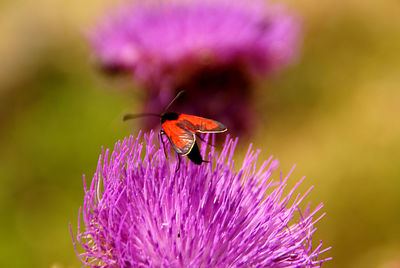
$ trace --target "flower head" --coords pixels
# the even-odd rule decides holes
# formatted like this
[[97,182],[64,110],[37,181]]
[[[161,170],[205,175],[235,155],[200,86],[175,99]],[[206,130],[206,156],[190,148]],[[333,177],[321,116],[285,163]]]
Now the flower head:
[[[294,59],[297,49],[299,27],[297,21],[280,7],[268,5],[262,0],[186,0],[180,1],[163,0],[159,1],[136,1],[128,5],[123,5],[121,9],[102,21],[92,35],[91,40],[96,54],[102,65],[108,69],[132,72],[134,77],[148,90],[145,112],[154,112],[155,107],[164,108],[178,91],[184,89],[187,93],[187,97],[177,102],[176,108],[182,112],[196,114],[225,122],[230,130],[240,134],[253,125],[252,89],[256,78],[280,70]],[[149,128],[157,122],[147,120]]]
[[[311,189],[303,195],[294,195],[295,188],[283,195],[288,177],[276,181],[271,178],[278,165],[277,160],[270,159],[262,164],[260,169],[256,169],[258,152],[253,152],[250,148],[239,170],[235,171],[233,156],[237,140],[228,139],[219,155],[213,147],[207,155],[208,162],[199,166],[184,160],[179,171],[175,173],[176,162],[167,160],[162,149],[157,149],[152,140],[152,132],[146,139],[146,143],[132,137],[116,144],[110,157],[108,150],[101,156],[90,187],[86,188],[82,214],[84,230],[78,229],[77,240],[83,248],[84,252],[77,255],[85,264],[98,267],[210,267],[252,266],[273,267],[314,267],[327,260],[318,257],[325,250],[321,250],[321,243],[313,249],[311,244],[316,222],[324,215],[314,219],[322,204],[318,205],[313,211],[300,212],[299,205]],[[206,156],[206,146],[202,146],[201,153]]]

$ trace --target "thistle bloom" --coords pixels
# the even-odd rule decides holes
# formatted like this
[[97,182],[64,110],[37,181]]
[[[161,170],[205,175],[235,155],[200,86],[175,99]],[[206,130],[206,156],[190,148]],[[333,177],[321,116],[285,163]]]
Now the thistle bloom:
[[[158,1],[137,1],[123,6],[117,11],[101,21],[90,38],[96,55],[103,67],[109,70],[130,72],[139,83],[147,89],[145,112],[156,112],[155,109],[162,110],[175,95],[182,89],[187,92],[186,97],[177,101],[175,109],[183,112],[212,118],[225,123],[230,130],[239,135],[254,125],[253,88],[257,78],[278,71],[294,60],[297,51],[299,26],[296,20],[281,7],[266,4],[264,0],[185,0],[181,1],[162,0]],[[149,128],[159,122],[146,120]]]
[[[250,147],[241,167],[236,172],[233,157],[236,142],[228,138],[220,154],[216,152],[214,146],[207,155],[208,162],[199,166],[187,161],[183,161],[179,171],[175,173],[176,161],[167,160],[162,149],[157,149],[152,141],[153,133],[145,137],[146,143],[132,137],[116,144],[110,158],[108,150],[101,156],[90,187],[86,188],[82,214],[84,230],[80,230],[80,219],[78,225],[78,233],[76,239],[84,250],[77,256],[87,265],[97,267],[278,267],[314,267],[329,259],[321,259],[319,255],[328,249],[322,250],[322,242],[312,249],[312,236],[316,229],[314,225],[324,215],[314,218],[323,205],[319,205],[312,211],[300,211],[299,205],[312,188],[302,195],[294,193],[297,186],[283,195],[288,177],[275,180],[271,178],[278,165],[277,160],[268,159],[257,171],[257,158],[260,152],[253,152]],[[202,155],[206,155],[206,145],[201,147]]]

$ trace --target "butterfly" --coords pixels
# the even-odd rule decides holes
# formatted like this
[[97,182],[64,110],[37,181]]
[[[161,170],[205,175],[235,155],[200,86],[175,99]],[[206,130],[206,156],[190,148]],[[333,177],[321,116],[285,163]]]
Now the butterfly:
[[[178,155],[186,156],[195,164],[200,165],[204,162],[208,162],[203,160],[196,141],[196,137],[202,138],[197,134],[202,133],[221,133],[227,131],[226,126],[219,122],[211,119],[204,118],[199,116],[184,114],[185,113],[168,112],[169,107],[184,91],[180,91],[170,103],[162,114],[147,113],[141,114],[126,114],[123,119],[126,120],[144,116],[156,116],[160,117],[161,127],[160,135],[166,135],[172,147]],[[176,171],[178,171],[180,167],[180,157],[178,157],[179,161]],[[164,145],[164,141],[162,137],[160,138]]]

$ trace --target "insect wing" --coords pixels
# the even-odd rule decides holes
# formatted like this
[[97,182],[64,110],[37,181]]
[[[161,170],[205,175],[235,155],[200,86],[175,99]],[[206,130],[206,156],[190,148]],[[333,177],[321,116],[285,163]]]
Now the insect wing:
[[170,142],[175,151],[179,154],[184,155],[188,154],[192,149],[195,143],[195,134],[191,131],[185,127],[181,127],[178,125],[176,120],[166,120],[162,125],[162,127]]
[[197,116],[190,115],[184,114],[180,114],[178,120],[179,121],[177,125],[184,126],[184,128],[186,128],[195,132],[206,133],[217,133],[224,132],[228,129],[223,124],[217,121]]

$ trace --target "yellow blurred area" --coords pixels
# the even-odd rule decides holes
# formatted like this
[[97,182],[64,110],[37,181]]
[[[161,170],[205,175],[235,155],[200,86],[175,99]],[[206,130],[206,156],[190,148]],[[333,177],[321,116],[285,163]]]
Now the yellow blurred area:
[[[286,4],[303,19],[304,37],[301,55],[297,63],[278,76],[261,85],[256,97],[260,118],[260,126],[253,140],[256,148],[262,148],[265,159],[272,154],[279,158],[283,172],[287,172],[293,164],[297,165],[292,181],[306,175],[302,190],[315,185],[308,199],[314,206],[322,200],[327,215],[318,224],[317,239],[334,248],[324,256],[332,256],[333,260],[322,267],[372,267],[391,268],[400,267],[400,90],[400,2],[395,0],[379,1],[366,0],[328,1],[306,0],[274,0]],[[101,146],[112,147],[115,141],[130,134],[134,128],[120,121],[121,115],[127,111],[138,111],[138,90],[134,91],[129,78],[118,79],[103,77],[93,62],[91,53],[85,39],[85,34],[107,7],[115,5],[115,1],[8,0],[0,3],[0,157],[0,211],[2,218],[0,229],[0,267],[81,267],[73,248],[68,226],[70,221],[75,232],[78,212],[83,200],[82,177],[83,172],[90,179],[95,169]],[[242,151],[248,146],[242,143]]]

